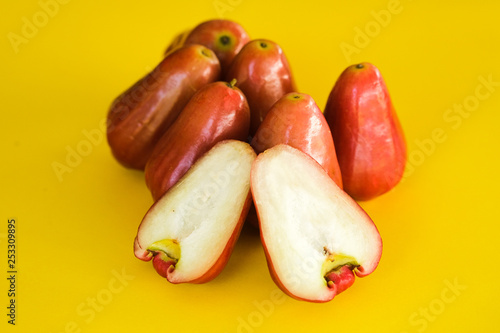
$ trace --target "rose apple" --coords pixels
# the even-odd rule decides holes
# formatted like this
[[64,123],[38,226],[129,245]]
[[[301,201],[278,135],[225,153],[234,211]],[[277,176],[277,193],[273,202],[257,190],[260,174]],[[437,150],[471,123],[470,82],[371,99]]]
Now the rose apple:
[[118,97],[112,104],[109,110],[107,118],[107,139],[114,157],[125,167],[143,170],[150,156],[155,145],[166,130],[173,122],[196,91],[206,84],[217,80],[220,74],[220,65],[214,53],[209,49],[200,45],[190,45],[177,50],[168,56],[151,72]]
[[281,144],[267,150],[259,155],[252,165],[251,176],[251,190],[258,217],[261,237],[271,275],[276,284],[287,294],[297,299],[315,302],[327,302],[354,284],[355,275],[362,277],[372,273],[378,265],[382,251],[382,241],[377,229],[371,219],[356,202],[335,183],[321,166],[310,156],[290,146]]
[[342,188],[342,180],[340,170],[330,129],[321,111],[312,97],[306,94],[293,92],[285,95],[276,102],[268,112],[253,138],[251,144],[257,153],[260,153],[267,149],[279,144],[287,144],[302,151],[315,159],[327,172],[332,179]]
[[152,259],[154,267],[158,273],[172,283],[181,283],[185,282],[198,283],[208,282],[219,274],[227,263],[240,232],[251,202],[250,187],[250,173],[251,165],[256,156],[253,150],[247,143],[234,140],[221,141],[194,163],[186,174],[150,208],[140,225],[134,245],[134,251],[137,258],[147,261]]
[[250,135],[253,136],[259,126],[264,119],[268,111],[277,100],[287,93],[296,91],[295,85],[289,64],[283,51],[279,45],[269,40],[253,40],[244,46],[233,61],[226,76],[226,80],[230,82],[234,77],[237,81],[237,85],[247,97],[251,112],[251,120]]
[[245,140],[248,135],[250,116],[248,104],[245,97],[241,91],[233,83],[219,82],[211,83],[198,90],[188,103],[179,116],[161,138],[155,148],[145,168],[145,175],[146,183],[156,201],[161,196],[182,177],[196,160],[218,142],[227,139]]
[[367,63],[361,63],[349,67],[340,75],[331,92],[326,105],[324,115],[331,129],[344,184],[344,190],[357,200],[368,200],[378,196],[392,189],[400,180],[404,172],[406,160],[406,146],[403,131],[390,98],[386,85],[379,71],[374,65]]
[[206,46],[215,52],[220,62],[223,75],[225,74],[234,58],[246,43],[250,40],[248,35],[241,25],[233,21],[222,19],[216,19],[203,22],[190,31],[186,31],[176,36],[169,47],[167,49],[166,54],[179,46],[191,44],[198,44]]

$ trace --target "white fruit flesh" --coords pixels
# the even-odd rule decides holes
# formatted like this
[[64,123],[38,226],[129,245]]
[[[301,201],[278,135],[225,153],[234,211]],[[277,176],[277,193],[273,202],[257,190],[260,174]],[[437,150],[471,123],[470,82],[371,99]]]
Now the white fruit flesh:
[[315,301],[325,301],[335,297],[335,291],[328,287],[325,277],[325,266],[330,270],[336,265],[329,263],[329,259],[337,258],[339,266],[350,264],[359,267],[355,274],[362,276],[369,274],[375,269],[380,259],[382,245],[380,236],[374,224],[358,204],[345,193],[330,179],[325,171],[309,156],[289,146],[278,145],[259,155],[253,166],[251,179],[253,196],[259,217],[262,242],[266,249],[268,259],[273,267],[277,278],[288,292],[298,298]]
[[178,261],[173,272],[168,276],[169,281],[174,283],[190,281],[200,277],[210,269],[219,258],[229,240],[236,228],[250,189],[250,169],[255,156],[253,149],[246,143],[233,140],[229,140],[218,144],[195,163],[181,180],[156,202],[146,215],[141,224],[137,235],[135,247],[136,254],[146,250],[156,251],[155,243],[165,240],[174,240],[179,246],[181,252],[171,256],[178,256]]

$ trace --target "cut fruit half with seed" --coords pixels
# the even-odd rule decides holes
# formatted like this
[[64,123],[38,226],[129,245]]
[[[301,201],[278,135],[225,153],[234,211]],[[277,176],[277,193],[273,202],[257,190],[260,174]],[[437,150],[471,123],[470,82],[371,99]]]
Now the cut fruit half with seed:
[[281,144],[273,147],[260,154],[254,162],[251,173],[251,189],[259,221],[261,237],[272,278],[285,293],[297,299],[315,302],[325,302],[330,300],[353,284],[356,275],[362,277],[372,273],[378,265],[382,251],[382,240],[376,227],[368,215],[351,197],[338,187],[319,164],[308,155],[290,146]]
[[208,282],[220,273],[228,261],[241,229],[251,203],[250,184],[250,169],[256,155],[248,143],[235,140],[227,140],[218,143],[195,163],[183,177],[150,208],[139,227],[134,246],[135,257],[145,261],[153,260],[153,265],[158,273],[172,283],[181,283],[185,282],[198,283]]

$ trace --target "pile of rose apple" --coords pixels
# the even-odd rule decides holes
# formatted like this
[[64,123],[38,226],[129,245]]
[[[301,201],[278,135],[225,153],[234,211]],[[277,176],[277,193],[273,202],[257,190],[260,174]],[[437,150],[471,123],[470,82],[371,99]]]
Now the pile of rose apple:
[[376,269],[382,253],[382,240],[373,222],[355,200],[370,200],[392,189],[402,177],[406,159],[406,149],[402,130],[393,107],[385,84],[377,68],[367,62],[346,68],[334,85],[323,113],[310,95],[297,92],[288,61],[279,45],[269,40],[251,40],[239,24],[226,20],[211,20],[175,37],[159,65],[115,100],[108,113],[108,141],[114,156],[125,167],[144,170],[146,183],[155,201],[140,224],[134,245],[135,257],[147,261],[152,259],[155,270],[172,283],[203,283],[215,278],[226,265],[245,220],[258,226],[272,279],[283,291],[294,298],[316,302],[328,301],[352,285],[355,278],[368,275]]

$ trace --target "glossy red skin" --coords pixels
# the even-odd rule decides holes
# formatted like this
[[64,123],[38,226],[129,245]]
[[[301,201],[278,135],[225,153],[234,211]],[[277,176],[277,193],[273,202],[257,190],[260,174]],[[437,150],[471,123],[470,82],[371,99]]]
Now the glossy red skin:
[[155,145],[166,130],[172,124],[189,100],[199,88],[218,79],[220,72],[220,65],[214,53],[202,45],[190,45],[179,49],[168,56],[151,72],[118,97],[112,104],[108,113],[107,124],[107,139],[114,157],[125,167],[143,170],[152,152]]
[[290,67],[285,55],[280,46],[271,41],[265,40],[253,40],[244,46],[240,52],[235,58],[226,76],[226,80],[231,81],[234,77],[237,81],[236,86],[240,88],[247,97],[251,112],[251,118],[250,135],[254,135],[270,108],[285,94],[296,91],[295,85]]
[[321,111],[312,97],[306,94],[294,92],[287,94],[281,98],[271,107],[264,120],[253,137],[251,144],[256,152],[260,153],[267,149],[279,144],[287,144],[313,157],[327,172],[340,188],[342,188],[342,179],[339,165],[337,159],[334,143],[330,129]]
[[250,118],[250,111],[245,97],[239,89],[225,82],[216,82],[207,85],[200,89],[191,99],[177,119],[161,138],[155,148],[145,168],[145,175],[146,183],[155,201],[159,198],[183,176],[195,161],[218,142],[227,139],[234,139],[243,141],[247,138]]
[[240,51],[243,47],[250,39],[247,33],[242,26],[235,22],[229,20],[217,19],[207,21],[200,24],[190,31],[184,32],[176,36],[166,51],[166,54],[177,47],[190,44],[198,44],[206,46],[215,52],[220,62],[223,75],[225,74],[234,58]]
[[332,132],[343,181],[345,191],[357,200],[368,200],[376,197],[392,189],[400,180],[404,172],[407,153],[403,131],[393,106],[385,83],[379,71],[374,65],[367,63],[349,66],[340,76],[333,88],[328,99],[324,114]]
[[199,284],[208,282],[212,280],[220,274],[228,262],[240,234],[252,202],[252,197],[250,191],[249,192],[241,212],[240,217],[231,236],[228,241],[222,253],[212,267],[203,275],[193,280],[176,282],[171,281],[170,276],[175,269],[176,262],[163,255],[162,253],[153,253],[141,248],[136,239],[134,245],[134,250],[136,257],[144,261],[149,261],[153,258],[153,265],[157,273],[172,283],[192,283]]

